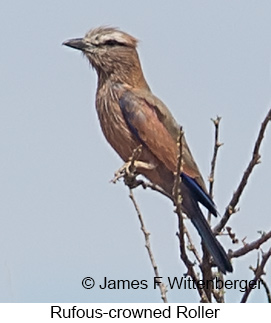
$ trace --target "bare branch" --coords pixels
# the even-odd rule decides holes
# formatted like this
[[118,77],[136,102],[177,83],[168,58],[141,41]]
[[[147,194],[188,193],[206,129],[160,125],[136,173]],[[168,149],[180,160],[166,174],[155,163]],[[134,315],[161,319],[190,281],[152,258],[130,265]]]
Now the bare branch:
[[199,264],[203,261],[202,260],[199,254],[192,241],[192,239],[187,229],[186,228],[185,226],[184,228],[184,233],[187,238],[188,242],[188,247],[187,245],[188,250],[190,250],[194,255]]
[[154,256],[152,251],[149,236],[150,238],[150,234],[147,230],[145,226],[143,218],[138,206],[135,200],[132,189],[130,187],[129,192],[129,196],[135,208],[141,225],[141,229],[144,235],[145,241],[145,245],[148,252],[149,258],[151,262],[155,275],[157,281],[160,289],[161,297],[164,303],[168,302],[166,295],[167,291],[166,285],[163,283],[159,277],[161,277],[158,270],[158,267],[155,261]]
[[[187,249],[191,250],[200,266],[204,280],[208,278],[212,279],[211,264],[206,257],[208,255],[204,251],[203,245],[203,260],[199,255],[185,226],[183,221],[181,187],[182,157],[182,144],[183,132],[181,127],[177,144],[178,148],[177,165],[172,194],[165,192],[162,188],[155,184],[136,179],[137,175],[137,167],[150,169],[151,165],[138,160],[141,153],[141,146],[134,150],[132,155],[128,162],[122,166],[116,174],[112,182],[116,183],[118,179],[124,178],[124,183],[129,187],[130,191],[129,196],[133,203],[137,213],[145,240],[145,244],[155,275],[158,279],[161,296],[164,302],[168,302],[166,296],[167,290],[165,284],[159,280],[160,275],[151,249],[149,236],[151,234],[146,230],[141,213],[133,195],[132,189],[141,185],[144,189],[149,188],[162,194],[172,200],[175,206],[175,212],[178,218],[178,230],[177,234],[179,241],[180,256],[187,269],[187,273],[193,280],[200,296],[202,302],[210,302],[212,292],[217,302],[224,302],[224,295],[215,290],[209,292],[201,288],[199,281],[199,277],[195,270],[194,263],[189,258],[187,254]],[[223,216],[220,221],[213,230],[215,234],[219,234],[228,221],[231,215],[237,211],[236,207],[238,203],[250,176],[254,168],[260,161],[260,157],[259,152],[268,123],[271,119],[271,110],[270,110],[262,123],[253,151],[252,158],[245,171],[238,187],[225,211]],[[259,239],[247,244],[235,251],[229,251],[229,258],[236,258],[242,256],[251,251],[259,248],[265,242],[271,238],[271,231],[262,235]],[[222,145],[219,141],[219,125],[221,118],[217,116],[217,120],[213,120],[216,130],[214,152],[211,164],[211,170],[209,178],[210,184],[209,192],[212,197],[213,191],[214,178],[218,149]],[[265,286],[267,297],[271,298],[267,284],[263,281],[261,276],[264,274],[264,267],[266,263],[271,255],[271,248],[268,252],[262,255],[262,260],[255,270],[255,275],[254,279],[255,283],[260,279]],[[249,286],[242,298],[242,303],[246,301],[253,287]],[[228,233],[234,241],[236,241],[235,234],[231,232],[231,228],[228,228]],[[188,241],[188,247],[186,244],[186,237]]]
[[168,193],[162,188],[158,185],[151,182],[148,182],[142,181],[141,185],[144,189],[148,188],[152,189],[152,190],[162,194],[163,195],[173,201],[173,199],[172,195]]
[[[218,153],[219,148],[223,145],[223,144],[219,142],[219,127],[221,119],[218,115],[216,119],[210,119],[212,120],[215,127],[215,138],[214,142],[213,155],[211,163],[211,168],[209,178],[209,194],[212,199],[213,199],[213,195],[215,176],[215,171]],[[201,268],[203,276],[203,280],[205,281],[212,280],[213,278],[213,273],[211,267],[210,259],[210,255],[207,250],[204,244],[202,243],[203,256]],[[211,295],[213,294],[217,302],[224,302],[224,295],[223,291],[216,292],[215,290],[206,289],[206,293],[209,299],[211,299]],[[211,224],[211,212],[208,212],[208,223]],[[221,275],[221,279],[223,279],[223,276]]]
[[164,303],[168,302],[166,295],[167,291],[166,285],[161,281],[157,265],[155,261],[150,242],[150,234],[147,230],[144,223],[143,217],[141,213],[138,205],[134,197],[132,189],[140,185],[142,185],[144,188],[149,187],[163,193],[161,188],[159,191],[159,187],[155,187],[150,185],[146,185],[146,183],[142,180],[137,180],[136,178],[138,174],[137,171],[137,167],[150,167],[149,165],[137,160],[140,156],[142,150],[142,146],[140,145],[133,151],[132,155],[129,159],[129,161],[124,164],[114,175],[115,175],[111,182],[116,183],[120,178],[124,178],[124,182],[129,188],[129,196],[135,208],[141,227],[141,229],[144,235],[146,248],[158,283],[162,299]]
[[[213,198],[214,178],[216,164],[218,152],[219,149],[223,144],[219,142],[219,127],[221,119],[218,115],[216,119],[210,119],[212,120],[215,127],[215,139],[214,144],[213,155],[211,163],[211,169],[209,177],[209,194],[211,198]],[[211,214],[209,211],[208,216],[208,221],[210,224],[211,220]]]
[[[140,167],[142,164],[142,162],[137,161],[142,151],[142,145],[139,145],[138,147],[134,149],[132,155],[129,159],[128,162],[125,163],[115,172],[114,177],[110,182],[114,183],[115,184],[120,178],[124,178],[124,181],[127,186],[132,187],[130,186],[136,187],[140,185],[142,181],[137,181],[136,178],[137,175],[136,170],[137,165],[140,163]],[[145,167],[147,167],[147,164],[144,164]]]
[[[254,279],[253,277],[254,286],[255,286],[257,282],[261,277],[264,273],[264,268],[268,260],[271,255],[271,247],[268,252],[263,254],[261,263],[256,266],[258,267],[254,270],[255,274]],[[245,303],[247,300],[253,288],[250,284],[249,286],[246,290],[241,300],[241,303]]]
[[267,284],[263,279],[264,278],[261,278],[259,279],[261,283],[265,289],[267,297],[268,303],[271,303],[271,295],[270,290]]
[[219,223],[216,225],[213,231],[217,234],[222,230],[228,221],[231,215],[236,212],[235,208],[238,203],[250,176],[254,168],[260,161],[260,156],[259,152],[261,144],[263,140],[266,128],[271,119],[271,109],[270,109],[264,120],[261,125],[261,126],[253,151],[252,158],[247,167],[244,173],[240,183],[231,200],[227,207],[225,212]]
[[[174,211],[177,215],[178,221],[178,227],[179,231],[177,234],[179,240],[180,256],[187,269],[187,275],[189,275],[195,283],[202,302],[210,302],[205,292],[198,283],[199,280],[196,273],[194,269],[194,263],[190,261],[187,255],[186,250],[186,245],[184,236],[187,230],[183,222],[183,216],[181,206],[182,202],[181,189],[180,183],[181,184],[182,160],[183,148],[182,144],[182,140],[184,133],[181,126],[179,136],[177,143],[178,149],[177,166],[173,188],[172,192],[173,192],[174,203],[176,207]],[[190,249],[192,245],[192,249],[196,250],[192,243],[190,239]]]
[[133,151],[132,155],[129,159],[129,161],[125,163],[115,172],[114,177],[110,182],[116,184],[117,182],[120,178],[124,178],[124,181],[125,185],[130,186],[128,187],[134,188],[138,186],[142,186],[145,189],[149,188],[160,193],[173,201],[173,199],[172,195],[168,193],[162,188],[158,185],[151,182],[147,182],[143,180],[138,180],[136,179],[137,175],[139,175],[136,171],[137,167],[142,167],[146,168],[151,169],[151,166],[150,166],[146,163],[136,160],[140,155],[142,150],[142,146],[140,145]]
[[258,239],[250,243],[247,243],[242,247],[233,252],[230,252],[229,257],[232,258],[237,258],[242,256],[248,253],[253,250],[259,249],[261,245],[269,239],[271,238],[271,231],[267,232],[269,233],[263,233],[261,237]]

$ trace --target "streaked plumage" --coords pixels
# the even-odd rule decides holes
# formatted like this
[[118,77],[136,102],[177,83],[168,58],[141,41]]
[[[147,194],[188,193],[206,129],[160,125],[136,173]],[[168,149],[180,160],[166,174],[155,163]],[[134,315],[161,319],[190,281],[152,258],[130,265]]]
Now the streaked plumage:
[[[152,93],[144,77],[136,49],[137,39],[115,28],[100,27],[87,33],[84,38],[74,39],[66,41],[64,45],[81,50],[95,69],[98,75],[98,84],[96,96],[96,107],[102,130],[107,140],[125,162],[131,157],[133,150],[142,144],[143,149],[139,160],[152,165],[152,169],[141,168],[137,170],[154,183],[159,185],[171,195],[174,179],[173,174],[176,170],[177,160],[177,141],[179,130],[179,126],[166,106],[156,97]],[[213,234],[199,207],[198,202],[204,205],[212,214],[217,215],[216,207],[207,192],[203,179],[184,138],[183,151],[183,168],[181,189],[183,200],[182,206],[183,210],[189,217],[201,236],[209,252],[213,257],[216,264],[223,273],[232,272],[232,266],[223,248]]]

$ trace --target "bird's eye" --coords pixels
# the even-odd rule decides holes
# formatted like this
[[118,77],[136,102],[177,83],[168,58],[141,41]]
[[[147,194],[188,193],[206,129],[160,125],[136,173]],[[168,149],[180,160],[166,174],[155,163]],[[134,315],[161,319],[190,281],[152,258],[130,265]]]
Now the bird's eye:
[[109,40],[108,40],[103,44],[106,45],[111,46],[122,45],[120,43],[115,40],[111,39]]
[[126,44],[118,41],[114,39],[110,39],[106,41],[105,41],[103,45],[110,46],[110,47],[119,46],[127,46]]

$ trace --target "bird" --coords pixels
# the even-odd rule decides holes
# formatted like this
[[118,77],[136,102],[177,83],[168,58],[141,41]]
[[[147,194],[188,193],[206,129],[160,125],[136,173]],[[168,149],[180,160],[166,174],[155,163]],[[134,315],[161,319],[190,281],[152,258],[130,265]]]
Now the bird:
[[[76,38],[65,41],[63,45],[79,50],[86,56],[90,64],[95,70],[97,74],[96,108],[102,131],[106,139],[124,162],[128,162],[134,150],[140,146],[142,150],[138,161],[137,172],[145,177],[171,195],[175,179],[178,156],[178,147],[177,142],[180,131],[180,127],[170,111],[162,101],[153,94],[144,76],[137,50],[138,40],[129,34],[117,28],[104,26],[89,30],[83,38]],[[182,200],[181,209],[188,216],[198,232],[209,253],[213,258],[214,263],[222,273],[233,272],[233,267],[224,249],[213,233],[199,205],[203,205],[212,215],[217,216],[218,212],[215,204],[208,193],[202,176],[189,148],[186,139],[182,136],[182,168],[180,186]]]

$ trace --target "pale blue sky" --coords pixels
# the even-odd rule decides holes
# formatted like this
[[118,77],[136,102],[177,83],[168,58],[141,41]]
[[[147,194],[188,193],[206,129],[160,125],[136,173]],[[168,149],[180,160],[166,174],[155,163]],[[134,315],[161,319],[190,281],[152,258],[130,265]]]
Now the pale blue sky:
[[[108,183],[122,163],[103,137],[99,126],[94,104],[97,77],[80,53],[60,45],[66,39],[82,36],[91,28],[103,25],[116,26],[140,39],[139,52],[146,78],[155,94],[165,102],[184,129],[191,149],[205,179],[209,173],[214,131],[210,118],[222,115],[221,138],[224,144],[219,153],[215,191],[215,199],[221,214],[229,201],[249,160],[260,124],[270,107],[271,69],[271,4],[270,0],[254,1],[203,0],[193,1],[85,1],[55,0],[39,1],[27,0],[22,2],[13,0],[2,2],[0,16],[2,34],[1,49],[1,86],[0,139],[1,145],[0,166],[0,215],[0,302],[160,302],[160,293],[150,287],[146,290],[106,291],[98,289],[84,290],[81,285],[82,278],[92,276],[98,285],[106,275],[109,279],[146,279],[151,286],[153,275],[136,215],[128,196],[127,188],[120,183],[116,185]],[[162,276],[181,276],[185,269],[179,258],[175,216],[170,202],[155,193],[138,189],[135,193],[151,235],[153,250]],[[256,169],[241,200],[239,213],[234,215],[230,224],[240,240],[246,236],[248,242],[258,237],[258,230],[270,231],[271,225],[270,200],[271,132],[269,128],[261,152],[263,161]],[[247,266],[256,264],[256,253],[233,261],[235,271],[228,279],[250,279],[253,275]],[[194,291],[174,290],[167,293],[170,302],[191,302],[199,300]],[[254,292],[249,300],[254,303],[266,301],[264,292]],[[227,301],[238,302],[241,297],[240,291],[227,292]],[[235,249],[226,238],[221,238],[222,244],[227,248]],[[267,267],[267,279],[271,280],[271,262]],[[270,241],[263,249],[270,248]]]

